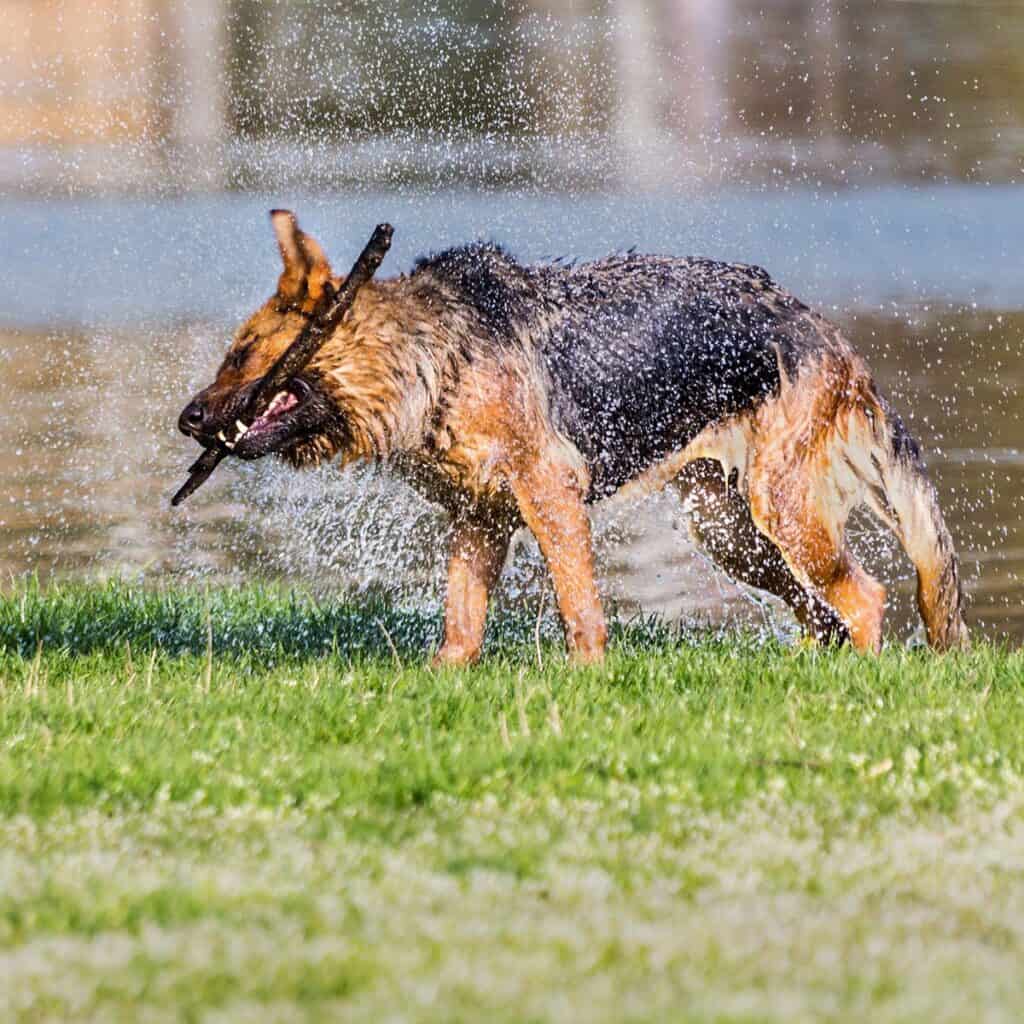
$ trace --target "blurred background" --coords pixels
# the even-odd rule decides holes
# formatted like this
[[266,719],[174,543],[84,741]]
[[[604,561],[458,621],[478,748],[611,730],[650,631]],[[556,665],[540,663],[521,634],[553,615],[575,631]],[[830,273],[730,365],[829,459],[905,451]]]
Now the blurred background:
[[547,0],[543,2],[349,2],[230,0],[2,0],[2,184],[25,192],[139,191],[429,184],[611,188],[778,178],[809,182],[930,181],[1010,182],[1020,173],[1024,111],[1024,16],[1015,0],[881,0],[841,3],[834,0]]
[[[397,588],[402,599],[436,604],[441,594],[440,518],[381,472],[287,474],[270,463],[226,468],[180,512],[166,505],[194,451],[173,429],[177,410],[213,374],[234,324],[273,288],[277,266],[265,210],[289,205],[344,266],[381,218],[396,223],[396,246],[385,267],[396,274],[422,252],[480,236],[498,239],[523,258],[592,257],[627,247],[762,263],[787,287],[841,323],[868,357],[925,446],[962,551],[973,620],[992,636],[1022,638],[1024,431],[1018,394],[1024,375],[1020,240],[1024,235],[1024,4],[991,0],[718,0],[322,3],[317,0],[0,0],[0,386],[0,566],[6,574],[131,574],[154,580],[284,576],[329,589]],[[625,615],[640,608],[696,622],[738,621],[788,629],[779,609],[731,586],[687,546],[684,511],[668,497],[597,516],[604,584]],[[857,547],[893,588],[899,636],[911,634],[908,568],[898,551],[865,521],[853,524]],[[506,600],[536,601],[541,583],[528,543],[506,585]]]

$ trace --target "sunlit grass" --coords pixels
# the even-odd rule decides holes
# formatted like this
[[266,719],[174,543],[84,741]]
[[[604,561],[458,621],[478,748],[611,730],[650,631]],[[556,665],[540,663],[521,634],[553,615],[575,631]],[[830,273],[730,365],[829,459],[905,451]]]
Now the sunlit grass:
[[1024,657],[988,646],[946,659],[900,648],[877,659],[758,643],[752,637],[681,636],[650,623],[619,630],[605,666],[569,670],[557,645],[535,646],[532,621],[498,623],[483,663],[473,670],[433,672],[425,664],[438,627],[435,617],[378,603],[343,604],[272,589],[151,591],[121,585],[17,588],[0,601],[0,984],[0,1019],[137,1018],[142,1005],[154,1019],[306,1019],[567,1020],[960,1019],[975,1005],[1010,1018],[1024,1009],[1019,967],[1024,940]]

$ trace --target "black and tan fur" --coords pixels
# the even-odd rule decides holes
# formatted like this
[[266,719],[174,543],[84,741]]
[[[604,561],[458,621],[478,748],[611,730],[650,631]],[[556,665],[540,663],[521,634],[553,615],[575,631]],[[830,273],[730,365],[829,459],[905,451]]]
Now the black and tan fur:
[[[473,244],[421,260],[411,274],[365,285],[346,320],[295,383],[288,411],[257,424],[239,440],[234,453],[246,459],[277,451],[298,466],[334,459],[384,459],[451,515],[452,534],[444,640],[438,662],[468,663],[479,655],[489,595],[499,577],[513,530],[524,523],[535,534],[552,576],[570,650],[579,661],[599,659],[606,648],[606,627],[595,582],[587,504],[612,495],[675,486],[688,498],[695,537],[728,573],[787,601],[811,636],[877,651],[881,642],[885,589],[857,563],[843,536],[851,510],[864,503],[897,534],[918,572],[918,603],[932,647],[943,649],[967,645],[955,551],[915,443],[880,394],[867,367],[836,326],[781,289],[759,268],[708,260],[627,254],[578,265],[522,266],[496,246]],[[320,247],[280,210],[273,219],[285,267],[274,296],[242,326],[213,384],[197,396],[182,415],[181,429],[205,442],[232,428],[245,393],[300,331],[329,281],[338,284]]]

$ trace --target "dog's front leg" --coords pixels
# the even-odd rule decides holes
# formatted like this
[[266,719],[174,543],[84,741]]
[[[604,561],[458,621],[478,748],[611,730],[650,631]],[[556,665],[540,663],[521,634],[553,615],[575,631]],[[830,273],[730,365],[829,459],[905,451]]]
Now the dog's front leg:
[[549,568],[571,658],[578,663],[591,663],[603,660],[607,639],[605,620],[596,584],[590,522],[578,481],[572,470],[556,461],[532,460],[512,474],[511,485],[523,519],[536,538]]
[[434,657],[434,665],[461,665],[473,663],[478,659],[483,639],[489,596],[500,575],[508,548],[511,531],[509,524],[469,515],[456,517],[452,527],[443,644]]

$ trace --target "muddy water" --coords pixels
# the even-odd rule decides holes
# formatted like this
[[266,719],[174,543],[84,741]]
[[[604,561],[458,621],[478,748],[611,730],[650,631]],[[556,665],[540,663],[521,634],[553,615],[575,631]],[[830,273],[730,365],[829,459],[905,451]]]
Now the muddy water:
[[[196,449],[173,429],[183,399],[207,381],[222,351],[229,321],[210,317],[219,270],[203,271],[216,240],[198,246],[177,236],[155,255],[120,234],[129,254],[87,256],[87,230],[33,210],[50,232],[76,241],[49,249],[63,278],[82,283],[82,295],[60,295],[60,317],[27,299],[46,290],[34,267],[44,264],[38,240],[0,256],[6,295],[17,296],[0,325],[0,381],[5,409],[0,421],[0,569],[6,574],[79,575],[143,574],[147,579],[238,580],[256,575],[294,579],[328,589],[395,588],[408,600],[435,602],[441,593],[443,523],[432,509],[379,471],[290,473],[271,463],[226,467],[183,509],[172,513],[166,504]],[[816,219],[809,213],[804,226],[792,215],[775,244],[747,224],[734,256],[786,264],[793,290],[821,303],[849,332],[925,447],[964,565],[972,620],[990,635],[1024,639],[1024,511],[1024,422],[1019,395],[1024,384],[1024,313],[1005,300],[989,310],[977,298],[1008,298],[1010,279],[1001,260],[998,225],[984,239],[969,231],[963,246],[994,246],[989,263],[956,264],[937,241],[889,275],[896,298],[864,286],[866,257],[853,219],[841,220],[842,230],[855,235],[846,272],[826,233],[810,246],[817,259],[795,264],[785,252],[797,235],[813,239]],[[638,607],[689,620],[786,624],[776,608],[738,590],[690,548],[680,507],[671,497],[656,497],[638,507],[597,514],[600,558],[606,592],[626,614]],[[893,544],[866,520],[852,523],[855,546],[893,589],[894,631],[903,638],[911,632],[909,566]],[[232,316],[273,284],[273,256],[261,215],[251,252],[240,245],[230,287],[221,282],[224,307]],[[536,601],[537,561],[527,543],[505,585],[506,599]],[[146,260],[177,270],[154,279],[150,293],[131,284],[146,277]],[[728,238],[709,235],[686,250],[720,253],[731,246]],[[605,236],[597,229],[576,244],[588,254],[604,250]],[[95,306],[123,310],[100,327]],[[124,313],[133,294],[140,318],[133,324]],[[160,211],[156,212],[148,237],[160,237]],[[10,221],[29,240],[25,217]],[[527,233],[519,251],[538,248]],[[189,237],[207,238],[193,221]],[[670,248],[664,236],[649,247]]]

